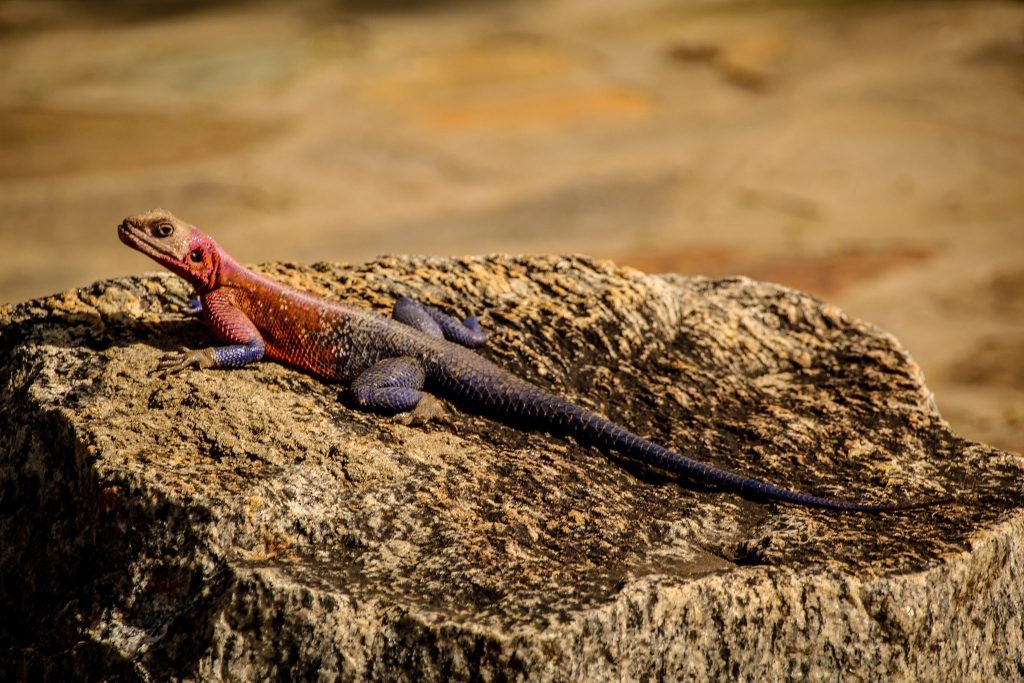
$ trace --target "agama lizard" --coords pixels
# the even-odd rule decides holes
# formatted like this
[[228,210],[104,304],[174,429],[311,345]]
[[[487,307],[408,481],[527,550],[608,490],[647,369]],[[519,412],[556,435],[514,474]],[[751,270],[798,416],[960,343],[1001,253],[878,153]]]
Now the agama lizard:
[[183,278],[195,288],[205,320],[224,345],[166,354],[158,368],[173,373],[189,368],[235,368],[267,358],[302,369],[327,380],[350,382],[353,401],[362,408],[390,413],[405,413],[416,423],[437,415],[439,403],[423,388],[506,419],[528,421],[574,436],[579,442],[615,451],[703,484],[709,484],[753,498],[837,510],[880,512],[931,504],[883,505],[849,502],[797,492],[691,459],[646,439],[555,394],[506,371],[472,350],[485,343],[485,335],[475,317],[460,321],[403,296],[394,306],[393,319],[303,292],[256,273],[238,264],[209,236],[160,209],[127,218],[117,227],[120,239]]

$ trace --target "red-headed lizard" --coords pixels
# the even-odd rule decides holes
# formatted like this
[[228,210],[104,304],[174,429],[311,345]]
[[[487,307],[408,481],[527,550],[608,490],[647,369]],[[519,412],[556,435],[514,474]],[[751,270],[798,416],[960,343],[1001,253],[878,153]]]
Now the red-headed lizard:
[[700,462],[658,445],[590,411],[506,371],[472,350],[486,341],[475,317],[460,321],[404,297],[395,304],[392,319],[291,288],[239,265],[208,235],[161,209],[126,218],[117,228],[120,239],[183,278],[195,288],[205,319],[223,345],[169,354],[158,367],[172,373],[188,368],[238,367],[267,358],[302,369],[324,379],[351,383],[351,395],[359,407],[391,413],[408,413],[412,421],[423,421],[437,414],[438,402],[423,389],[502,418],[543,425],[575,437],[579,442],[615,451],[704,484],[711,484],[749,497],[835,510],[874,512],[911,508],[931,504],[886,505],[849,502],[797,492]]

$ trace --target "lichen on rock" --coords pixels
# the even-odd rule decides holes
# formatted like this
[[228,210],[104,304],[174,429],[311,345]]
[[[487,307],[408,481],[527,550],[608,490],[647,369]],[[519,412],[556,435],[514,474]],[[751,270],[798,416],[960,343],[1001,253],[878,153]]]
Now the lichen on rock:
[[748,501],[567,440],[464,412],[419,429],[353,409],[343,388],[273,363],[166,377],[151,372],[163,351],[210,344],[210,333],[181,306],[189,294],[183,282],[165,274],[118,279],[0,310],[0,613],[0,677],[264,679],[313,677],[382,680],[823,679],[1010,678],[1024,675],[1022,457],[959,439],[942,420],[912,358],[890,335],[799,292],[751,280],[652,276],[579,257],[477,257],[456,259],[390,257],[360,266],[269,264],[260,270],[298,287],[386,313],[397,296],[408,295],[461,316],[478,315],[491,337],[482,353],[515,372],[692,457],[799,490],[854,500],[890,502],[950,497],[950,504],[904,513],[854,515]]

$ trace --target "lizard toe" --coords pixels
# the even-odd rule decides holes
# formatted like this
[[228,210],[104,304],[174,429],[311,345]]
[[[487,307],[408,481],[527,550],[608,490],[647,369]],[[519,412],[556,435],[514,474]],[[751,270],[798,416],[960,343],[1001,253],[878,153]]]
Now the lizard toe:
[[432,420],[447,418],[447,412],[441,402],[434,397],[428,394],[424,394],[420,399],[413,410],[399,415],[395,416],[395,421],[406,426],[421,426]]
[[182,350],[165,354],[153,371],[175,374],[191,367],[198,368],[211,367],[214,363],[211,355],[205,349],[182,349]]

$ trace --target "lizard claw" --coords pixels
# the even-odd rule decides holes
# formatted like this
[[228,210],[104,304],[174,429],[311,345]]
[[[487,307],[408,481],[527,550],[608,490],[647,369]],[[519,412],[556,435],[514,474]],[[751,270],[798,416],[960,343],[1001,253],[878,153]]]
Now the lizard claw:
[[186,297],[175,294],[168,294],[167,299],[170,303],[184,313],[194,315],[202,313],[203,309],[201,300],[196,296],[192,296]]
[[191,367],[200,369],[214,367],[216,362],[210,349],[183,349],[179,351],[167,353],[161,359],[154,371],[174,374]]
[[433,419],[439,419],[447,417],[447,413],[440,401],[428,394],[423,395],[412,410],[395,416],[395,421],[406,426],[421,426]]

